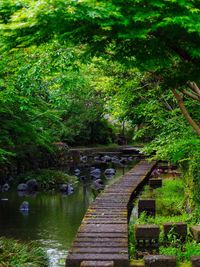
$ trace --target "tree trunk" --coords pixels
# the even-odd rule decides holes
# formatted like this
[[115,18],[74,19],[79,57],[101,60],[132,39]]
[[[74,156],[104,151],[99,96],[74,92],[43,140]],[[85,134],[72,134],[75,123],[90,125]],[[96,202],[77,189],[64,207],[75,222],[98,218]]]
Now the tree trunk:
[[183,115],[188,122],[191,126],[196,132],[198,135],[199,137],[200,135],[200,128],[196,122],[192,119],[187,110],[185,106],[184,105],[182,98],[177,92],[175,89],[173,90],[172,90],[175,97],[178,103],[180,109]]

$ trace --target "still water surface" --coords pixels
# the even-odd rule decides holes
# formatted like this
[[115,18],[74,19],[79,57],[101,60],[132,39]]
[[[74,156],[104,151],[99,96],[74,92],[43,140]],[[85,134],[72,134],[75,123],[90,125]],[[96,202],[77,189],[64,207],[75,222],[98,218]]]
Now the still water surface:
[[[55,267],[64,266],[64,262],[68,251],[77,232],[79,226],[89,205],[95,198],[98,192],[91,188],[91,179],[86,171],[87,180],[86,181],[78,183],[73,194],[64,196],[57,192],[40,192],[33,196],[19,196],[16,190],[5,193],[0,193],[0,236],[4,236],[26,241],[35,241],[43,247],[49,256],[49,267]],[[132,167],[137,162],[133,161],[127,166],[114,166],[117,170],[115,177],[111,179],[102,178],[106,184],[112,183]],[[28,201],[30,209],[28,213],[21,213],[19,210],[19,206],[24,201]],[[114,167],[103,164],[99,166],[103,172],[108,167]]]

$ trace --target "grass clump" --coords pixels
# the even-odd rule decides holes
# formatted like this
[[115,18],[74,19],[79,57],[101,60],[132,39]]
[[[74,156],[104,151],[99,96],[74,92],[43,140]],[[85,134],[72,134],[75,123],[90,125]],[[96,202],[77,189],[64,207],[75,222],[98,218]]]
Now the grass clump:
[[48,169],[40,169],[42,170],[33,171],[26,173],[20,176],[19,179],[20,182],[25,182],[31,179],[35,179],[39,184],[41,188],[49,189],[54,188],[58,188],[60,184],[65,183],[69,183],[73,185],[78,181],[77,177],[66,173],[61,171]]
[[146,186],[143,195],[142,193],[142,198],[151,198],[156,199],[156,214],[155,218],[150,216],[146,216],[145,213],[141,214],[140,218],[137,219],[136,223],[140,224],[151,223],[160,225],[166,222],[185,222],[189,224],[195,224],[200,222],[200,217],[196,211],[190,212],[191,213],[186,212],[186,205],[187,201],[185,198],[185,189],[184,180],[178,178],[175,179],[169,179],[163,180],[163,186],[154,190],[150,189],[149,186]]
[[190,224],[193,219],[191,215],[184,213],[180,215],[172,216],[159,216],[154,218],[150,216],[146,216],[145,212],[144,214],[141,214],[140,218],[135,222],[138,224],[151,224],[162,225],[164,223],[169,222],[173,223],[180,222],[185,222]]
[[200,254],[200,245],[198,244],[194,241],[190,242],[188,242],[184,244],[176,244],[176,246],[167,246],[169,247],[161,246],[159,249],[160,254],[167,255],[172,255],[176,256],[177,260],[181,262],[185,262],[190,261],[190,257],[193,256],[199,256]]
[[13,239],[9,239],[2,237],[1,236],[0,241],[0,266],[3,267],[30,267],[28,266],[35,267],[47,267],[48,265],[48,259],[46,253],[43,251],[44,250],[34,243],[33,242],[27,243],[23,243]]

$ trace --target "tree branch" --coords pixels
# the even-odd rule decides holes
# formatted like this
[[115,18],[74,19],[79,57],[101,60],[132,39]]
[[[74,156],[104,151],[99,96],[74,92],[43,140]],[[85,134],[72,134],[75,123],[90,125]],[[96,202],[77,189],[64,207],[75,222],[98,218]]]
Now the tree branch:
[[195,100],[200,101],[199,96],[198,98],[197,94],[194,94],[190,92],[185,89],[182,91],[183,93],[184,94]]
[[200,100],[200,89],[195,82],[188,82],[188,85],[190,89],[192,89],[195,94],[197,94],[198,99]]
[[178,103],[180,109],[183,115],[188,122],[191,126],[196,132],[198,135],[199,137],[200,135],[200,128],[196,122],[192,119],[187,110],[185,106],[184,105],[182,98],[175,89],[173,90],[172,90],[175,97]]
[[167,47],[168,47],[175,53],[183,60],[188,62],[192,62],[196,64],[197,62],[197,60],[192,57],[189,53],[179,46],[177,42],[175,43],[170,40],[170,38],[168,38],[167,39],[166,34],[164,34],[161,30],[157,30],[157,32],[152,34],[154,36],[157,38],[157,37],[162,38],[162,39],[165,43]]
[[158,98],[160,101],[164,106],[167,110],[172,111],[173,109],[168,102],[167,102],[165,98]]
[[179,47],[174,46],[176,45],[169,45],[171,44],[167,45],[180,57],[185,61],[191,62],[195,62],[195,60],[185,51]]

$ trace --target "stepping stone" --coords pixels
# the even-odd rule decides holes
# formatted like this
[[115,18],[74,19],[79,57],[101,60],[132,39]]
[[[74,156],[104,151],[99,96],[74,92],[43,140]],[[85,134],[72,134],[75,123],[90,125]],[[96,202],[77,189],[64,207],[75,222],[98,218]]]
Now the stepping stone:
[[176,267],[176,257],[172,256],[158,255],[149,255],[144,257],[145,267]]
[[193,256],[189,259],[191,259],[192,267],[200,267],[200,256]]
[[141,199],[140,201],[139,199],[138,206],[138,215],[139,217],[142,212],[146,212],[147,216],[155,216],[156,208],[156,204],[154,199]]
[[173,232],[177,237],[183,239],[181,240],[185,240],[187,235],[187,224],[182,222],[177,222],[179,223],[167,223],[163,224],[164,234],[165,238],[167,238],[167,236],[172,230]]
[[115,267],[129,267],[129,263],[128,254],[121,254],[123,255],[117,254],[92,254],[82,253],[80,254],[69,254],[67,259],[66,266],[69,267],[80,267],[80,264],[84,261],[113,261]]
[[196,225],[198,226],[192,226],[191,228],[191,232],[193,236],[197,243],[200,243],[200,225]]
[[158,240],[159,238],[160,230],[159,226],[150,224],[145,224],[147,225],[135,225],[135,236],[136,240]]
[[149,181],[149,185],[150,187],[155,189],[156,188],[162,187],[162,179],[160,178],[155,179],[157,178],[153,179],[155,178],[151,178]]

